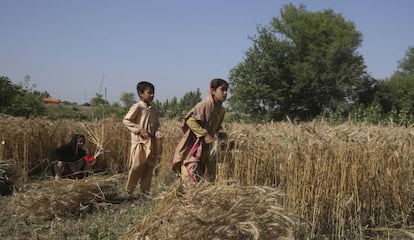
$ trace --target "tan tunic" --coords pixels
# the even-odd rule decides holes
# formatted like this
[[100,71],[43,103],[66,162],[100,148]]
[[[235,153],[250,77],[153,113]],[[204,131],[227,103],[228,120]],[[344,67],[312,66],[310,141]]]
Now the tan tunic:
[[[221,125],[223,121],[225,113],[224,107],[220,104],[215,103],[212,97],[210,96],[197,104],[185,117],[182,125],[184,135],[176,148],[172,165],[174,170],[183,174],[183,168],[187,171],[194,171],[194,173],[203,176],[206,170],[207,159],[208,155],[209,145],[202,140],[201,145],[196,143],[201,140],[202,137],[208,133],[214,137],[217,132],[221,129]],[[182,166],[188,164],[185,169]],[[198,150],[195,152],[195,147]],[[185,173],[186,176],[189,173]]]
[[[131,106],[129,111],[125,116],[122,123],[128,128],[131,133],[131,149],[128,163],[129,173],[127,185],[127,190],[131,192],[135,189],[136,185],[140,181],[142,191],[149,191],[152,175],[152,171],[157,162],[157,142],[154,134],[160,129],[160,123],[158,113],[155,108],[151,106],[147,106],[144,102],[141,101]],[[144,138],[139,135],[140,129],[147,129],[151,136],[150,138]]]

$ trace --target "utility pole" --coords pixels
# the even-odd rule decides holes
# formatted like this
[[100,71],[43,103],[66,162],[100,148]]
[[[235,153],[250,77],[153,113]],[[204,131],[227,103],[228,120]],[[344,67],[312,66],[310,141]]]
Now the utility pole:
[[104,78],[104,73],[103,75],[100,83],[99,91],[98,94],[97,92],[98,96],[102,97],[103,96],[102,93],[102,89]]
[[107,89],[105,86],[105,96],[104,94],[105,105],[107,102]]

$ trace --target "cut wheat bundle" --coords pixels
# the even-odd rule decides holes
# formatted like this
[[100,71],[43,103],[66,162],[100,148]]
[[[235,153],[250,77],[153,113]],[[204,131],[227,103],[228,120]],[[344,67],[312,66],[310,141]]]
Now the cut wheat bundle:
[[93,123],[93,126],[88,125],[84,123],[80,125],[81,127],[78,131],[84,134],[87,140],[97,146],[98,149],[102,149],[103,151],[105,144],[105,125],[103,124],[97,123]]
[[300,224],[300,219],[288,213],[282,208],[283,193],[273,188],[268,187],[229,185],[214,185],[203,182],[188,188],[185,194],[179,194],[178,190],[173,190],[164,195],[155,209],[124,235],[124,240],[141,239],[224,239],[293,239],[296,226]]
[[100,203],[109,202],[118,198],[117,185],[125,176],[121,175],[115,175],[110,177],[100,176],[93,176],[80,180],[62,179],[58,181],[54,180],[46,180],[26,186],[26,190],[14,194],[11,200],[10,209],[16,216],[36,220],[36,219],[45,220],[49,220],[58,217],[65,217],[78,216],[83,213],[87,213],[95,208],[100,208]]

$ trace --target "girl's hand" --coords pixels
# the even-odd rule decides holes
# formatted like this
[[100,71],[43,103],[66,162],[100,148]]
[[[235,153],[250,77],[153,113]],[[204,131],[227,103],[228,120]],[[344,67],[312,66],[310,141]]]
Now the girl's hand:
[[205,143],[210,144],[214,141],[214,139],[210,134],[206,134],[204,137],[204,139]]
[[100,149],[96,151],[94,155],[94,157],[95,159],[101,155],[102,154],[104,154],[104,150],[102,149]]

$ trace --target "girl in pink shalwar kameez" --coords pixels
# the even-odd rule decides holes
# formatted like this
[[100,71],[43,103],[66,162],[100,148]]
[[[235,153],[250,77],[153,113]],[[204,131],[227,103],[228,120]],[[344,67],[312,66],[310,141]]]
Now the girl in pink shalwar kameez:
[[172,164],[173,170],[181,176],[181,180],[185,182],[197,182],[202,178],[212,176],[215,169],[208,169],[208,158],[210,145],[214,140],[215,135],[221,128],[225,113],[225,110],[222,104],[226,99],[227,96],[228,82],[222,79],[213,79],[210,83],[207,98],[195,105],[185,117],[182,128],[183,128],[184,135],[177,146],[175,150],[174,158]]
[[160,154],[157,150],[157,139],[163,138],[160,129],[160,123],[158,113],[156,109],[151,104],[154,97],[154,85],[148,82],[139,82],[137,85],[137,91],[140,101],[132,106],[129,111],[125,116],[122,123],[128,128],[131,133],[131,143],[130,156],[128,162],[129,173],[126,188],[127,192],[131,195],[134,190],[139,182],[141,193],[148,195],[149,193],[153,174],[153,170],[157,163],[157,154]]

